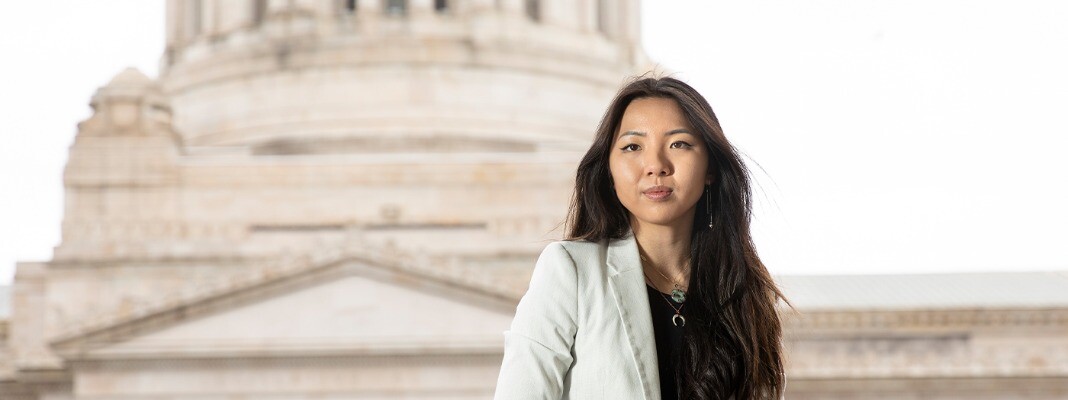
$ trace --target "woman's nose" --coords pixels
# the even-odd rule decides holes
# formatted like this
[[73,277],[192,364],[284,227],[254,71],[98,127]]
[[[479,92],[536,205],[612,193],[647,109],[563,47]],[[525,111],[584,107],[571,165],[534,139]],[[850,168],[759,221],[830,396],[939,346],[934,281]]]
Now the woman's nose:
[[671,168],[670,163],[662,153],[657,151],[647,153],[645,168],[646,175],[655,176],[666,176],[671,174]]

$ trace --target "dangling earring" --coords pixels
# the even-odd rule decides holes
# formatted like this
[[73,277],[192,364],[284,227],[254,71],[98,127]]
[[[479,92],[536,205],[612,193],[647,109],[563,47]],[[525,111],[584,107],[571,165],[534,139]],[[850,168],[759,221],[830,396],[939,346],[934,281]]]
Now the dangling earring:
[[709,215],[709,222],[708,227],[711,229],[713,226],[713,219],[714,215],[711,208],[712,207],[711,196],[711,185],[706,185],[705,195],[706,201],[706,209]]

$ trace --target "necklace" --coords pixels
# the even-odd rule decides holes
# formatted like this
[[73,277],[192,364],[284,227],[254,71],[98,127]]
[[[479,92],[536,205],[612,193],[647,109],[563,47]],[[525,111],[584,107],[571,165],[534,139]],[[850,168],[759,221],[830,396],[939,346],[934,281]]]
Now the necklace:
[[[686,304],[682,304],[677,308],[668,300],[667,296],[658,290],[652,283],[651,279],[643,270],[643,273],[648,281],[650,285],[656,292],[660,294],[663,298],[675,312],[675,314],[672,318],[672,321],[675,326],[685,326],[686,320],[681,314],[681,310]],[[681,319],[681,325],[679,322]]]
[[[686,293],[678,282],[678,280],[670,278],[663,274],[659,269],[653,268],[662,276],[669,281],[673,283],[673,288],[671,292],[671,298],[679,303],[684,303],[686,299]],[[642,261],[646,264],[652,264],[644,255],[639,252],[639,255]],[[650,282],[652,281],[650,278]]]

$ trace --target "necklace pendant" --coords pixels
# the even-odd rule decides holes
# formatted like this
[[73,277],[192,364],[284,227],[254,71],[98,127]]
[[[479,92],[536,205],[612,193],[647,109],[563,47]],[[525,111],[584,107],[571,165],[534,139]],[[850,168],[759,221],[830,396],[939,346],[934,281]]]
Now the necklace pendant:
[[681,303],[685,302],[686,297],[684,291],[680,289],[673,289],[671,295],[672,299],[676,302]]
[[[674,325],[677,326],[685,326],[685,318],[679,314],[675,314],[673,318],[672,319]],[[680,325],[679,320],[681,320],[681,324]]]

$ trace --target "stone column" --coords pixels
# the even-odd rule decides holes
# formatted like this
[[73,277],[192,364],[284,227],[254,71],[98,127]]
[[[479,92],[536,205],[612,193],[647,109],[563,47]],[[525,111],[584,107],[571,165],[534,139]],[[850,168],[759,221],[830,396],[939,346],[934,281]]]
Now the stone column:
[[364,19],[375,18],[379,17],[383,11],[383,0],[357,0],[356,13],[357,17],[362,20]]
[[579,0],[577,6],[578,7],[576,15],[578,22],[579,30],[582,32],[597,32],[597,13],[598,9],[597,4],[599,0]]
[[581,12],[586,5],[587,0],[541,0],[541,7],[542,23],[550,25],[562,27],[570,30],[583,31],[584,29],[583,13]]
[[[469,0],[464,6],[469,10],[475,13],[483,12],[491,10],[495,10],[495,0]],[[450,7],[455,7],[454,5],[450,3]]]
[[252,26],[254,0],[249,0],[237,2],[225,0],[216,0],[217,2],[213,8],[215,24],[214,25],[216,31],[220,35],[228,36],[236,34],[245,34],[247,28]]
[[608,2],[613,5],[618,4],[618,9],[609,9],[609,20],[611,29],[608,33],[609,37],[621,46],[624,59],[619,61],[636,66],[640,69],[649,67],[649,59],[642,48],[640,34],[641,30],[640,5],[639,0],[623,0],[618,3]]
[[[618,32],[618,37],[631,47],[640,45],[641,22],[640,15],[640,5],[638,0],[625,0],[619,2],[619,10],[609,10],[614,17],[610,19],[615,29],[613,33]],[[613,2],[605,2],[611,4],[616,4]]]
[[178,9],[180,9],[178,0],[167,0],[165,6],[167,15],[165,28],[166,36],[166,44],[168,48],[178,45],[181,41],[181,22],[182,16]]
[[384,12],[382,0],[357,0],[355,15],[356,30],[364,35],[373,36],[379,29],[378,25]]
[[174,64],[180,56],[183,43],[181,32],[181,15],[178,0],[167,0],[166,2],[165,37],[166,44],[161,65],[161,75],[165,73],[169,69],[170,65]]
[[408,15],[415,16],[431,14],[434,12],[434,0],[408,0]]
[[184,42],[191,43],[199,41],[203,36],[205,28],[204,21],[204,0],[187,0],[182,3],[183,34]]
[[290,7],[291,1],[289,0],[267,0],[267,15],[269,20],[270,15],[276,13],[281,12],[285,10]]
[[219,23],[218,24],[217,10],[218,4],[217,0],[201,0],[201,35],[206,38],[211,38],[217,35],[219,31],[218,29]]
[[525,16],[525,0],[499,0],[502,13],[513,16]]

